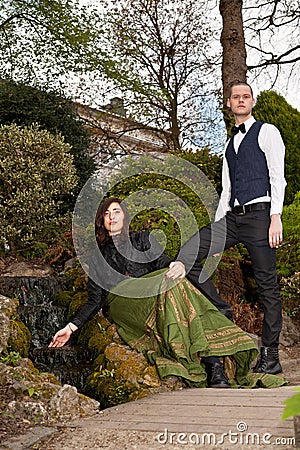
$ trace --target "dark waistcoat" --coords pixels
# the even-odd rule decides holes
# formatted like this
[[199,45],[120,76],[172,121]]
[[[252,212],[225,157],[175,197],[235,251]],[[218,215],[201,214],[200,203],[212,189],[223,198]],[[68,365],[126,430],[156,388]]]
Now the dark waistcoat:
[[233,135],[228,144],[225,154],[228,163],[231,186],[230,206],[233,207],[235,198],[242,205],[256,198],[268,195],[270,195],[270,190],[269,171],[265,154],[259,146],[258,139],[259,132],[263,123],[256,121],[247,132],[239,147],[237,154],[233,146]]

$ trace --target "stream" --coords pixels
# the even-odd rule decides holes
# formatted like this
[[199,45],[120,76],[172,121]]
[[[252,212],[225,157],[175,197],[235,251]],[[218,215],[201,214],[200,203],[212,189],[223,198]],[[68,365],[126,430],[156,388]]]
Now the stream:
[[32,337],[29,352],[29,357],[33,362],[36,368],[43,372],[49,372],[54,374],[62,384],[68,384],[76,387],[80,393],[84,393],[85,380],[91,372],[92,361],[89,352],[76,344],[76,339],[72,336],[67,346],[60,349],[47,348],[53,336],[60,328],[64,327],[67,321],[67,308],[53,305],[52,300],[53,295],[68,289],[68,280],[62,277],[0,277],[0,292],[4,295],[13,296],[19,300],[19,306],[17,311],[22,321],[28,328]]

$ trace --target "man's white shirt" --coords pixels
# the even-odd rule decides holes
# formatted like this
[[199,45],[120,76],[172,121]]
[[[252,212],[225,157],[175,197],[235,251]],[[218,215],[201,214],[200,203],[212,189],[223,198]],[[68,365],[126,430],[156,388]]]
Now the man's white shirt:
[[[264,123],[259,131],[258,142],[261,149],[265,154],[270,178],[271,192],[269,195],[253,199],[246,204],[261,202],[271,202],[271,206],[270,215],[277,214],[282,212],[286,182],[284,175],[284,165],[285,147],[279,130],[273,124]],[[227,212],[231,210],[229,204],[231,193],[231,187],[228,163],[225,154],[229,141],[225,144],[222,173],[222,191],[215,217],[216,221],[222,218]],[[235,152],[237,153],[240,145],[246,134],[239,132],[233,137],[233,144]],[[255,121],[254,117],[250,117],[245,123],[246,133]],[[239,204],[235,198],[235,205]]]

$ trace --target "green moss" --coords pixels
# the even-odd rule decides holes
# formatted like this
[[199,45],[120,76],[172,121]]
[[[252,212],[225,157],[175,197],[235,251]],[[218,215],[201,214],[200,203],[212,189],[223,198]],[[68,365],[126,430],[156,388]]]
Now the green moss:
[[94,358],[103,353],[107,345],[109,345],[112,341],[112,337],[107,333],[106,328],[110,323],[102,316],[97,315],[92,319],[84,326],[80,332],[78,339],[78,345],[82,346],[89,349]]
[[115,374],[116,380],[125,385],[127,389],[131,392],[139,389],[139,381],[137,380],[142,380],[142,376],[145,369],[146,369],[147,363],[145,359],[138,357],[141,355],[133,355],[127,358],[123,361],[121,363],[117,368]]
[[7,345],[7,348],[11,351],[19,353],[23,357],[28,357],[29,348],[31,339],[31,334],[27,327],[20,321],[18,317],[14,317],[16,318],[10,320],[10,334]]
[[98,331],[89,339],[88,346],[88,347],[92,354],[97,357],[99,354],[103,353],[105,349],[111,342],[111,340],[107,334],[104,334]]
[[78,338],[78,345],[82,346],[86,348],[88,347],[88,344],[90,339],[93,335],[99,331],[98,321],[97,319],[97,315],[96,315],[81,328]]
[[106,368],[101,371],[95,372],[88,377],[86,386],[88,391],[92,394],[93,398],[97,399],[100,403],[102,408],[104,408],[120,404],[128,401],[130,394],[124,385],[120,385],[114,378],[114,373],[107,370]]
[[75,291],[81,291],[86,290],[87,282],[87,276],[81,266],[77,267],[76,267],[68,269],[65,273],[65,275],[69,280],[74,287]]
[[52,303],[54,306],[58,306],[67,307],[69,306],[72,300],[72,295],[73,295],[71,291],[62,291],[58,293],[53,295],[52,298]]
[[68,316],[68,320],[69,320],[76,315],[76,314],[87,301],[88,299],[88,293],[86,292],[77,292],[73,297],[71,302],[69,306]]
[[97,356],[98,357],[94,360],[93,367],[93,372],[97,372],[101,371],[101,367],[102,369],[105,365],[105,355],[102,353]]

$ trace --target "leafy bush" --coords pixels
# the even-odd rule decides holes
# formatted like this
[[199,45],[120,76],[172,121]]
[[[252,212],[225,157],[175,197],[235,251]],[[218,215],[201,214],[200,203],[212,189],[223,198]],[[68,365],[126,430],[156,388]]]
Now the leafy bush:
[[77,195],[84,184],[95,170],[95,161],[86,155],[86,150],[89,144],[89,137],[86,129],[76,114],[74,103],[57,92],[47,92],[27,85],[15,83],[9,80],[2,80],[0,83],[0,125],[9,125],[13,123],[23,127],[25,126],[29,127],[34,123],[38,123],[41,129],[46,130],[55,135],[59,133],[63,136],[66,143],[70,144],[68,150],[73,156],[73,161],[78,179],[77,188],[74,188],[64,200],[64,209],[72,209],[74,203]]
[[283,303],[283,308],[287,315],[294,318],[299,319],[300,311],[300,272],[296,272],[295,274],[287,278],[282,277],[280,281],[281,288],[281,292]]
[[279,275],[286,277],[293,275],[299,268],[300,252],[300,225],[299,221],[300,213],[300,191],[295,196],[293,203],[284,207],[282,216],[284,240],[277,252],[277,270]]
[[60,135],[54,136],[47,131],[39,130],[36,125],[26,128],[22,128],[14,124],[0,127],[0,244],[8,244],[12,250],[20,249],[35,242],[52,239],[50,235],[45,236],[45,230],[49,231],[53,227],[59,227],[60,219],[57,215],[61,195],[69,193],[76,187],[77,181],[72,155],[69,153],[70,147]]
[[295,416],[300,414],[300,387],[295,387],[294,390],[298,392],[291,397],[285,400],[283,403],[287,404],[286,405],[282,415],[282,420],[284,420],[288,418],[288,417]]
[[[203,175],[209,174],[211,179],[220,169],[220,158],[215,155],[210,155],[208,150],[194,153],[181,151],[177,153],[169,159],[157,160],[146,157],[136,161],[131,158],[128,159],[128,177],[124,167],[121,175],[122,181],[117,182],[121,174],[116,175],[116,180],[112,179],[112,186],[107,195],[125,199],[130,211],[133,212],[131,226],[132,230],[150,230],[158,229],[162,231],[167,239],[165,251],[170,257],[174,257],[179,250],[181,245],[185,242],[200,228],[209,223],[210,219],[208,213],[215,209],[218,196],[214,188]],[[203,178],[203,185],[196,186],[199,181],[198,176]],[[180,164],[180,159],[184,159],[189,162]],[[194,186],[191,181],[196,174]],[[157,239],[162,242],[160,235],[157,235]],[[195,169],[195,173],[191,172]]]
[[273,91],[265,91],[260,93],[257,99],[257,103],[253,111],[255,117],[258,120],[274,124],[280,130],[286,148],[285,167],[285,173],[287,184],[285,198],[285,204],[289,204],[293,202],[295,194],[300,190],[300,137],[299,133],[300,125],[300,113],[296,109],[289,105],[285,99],[280,95]]

